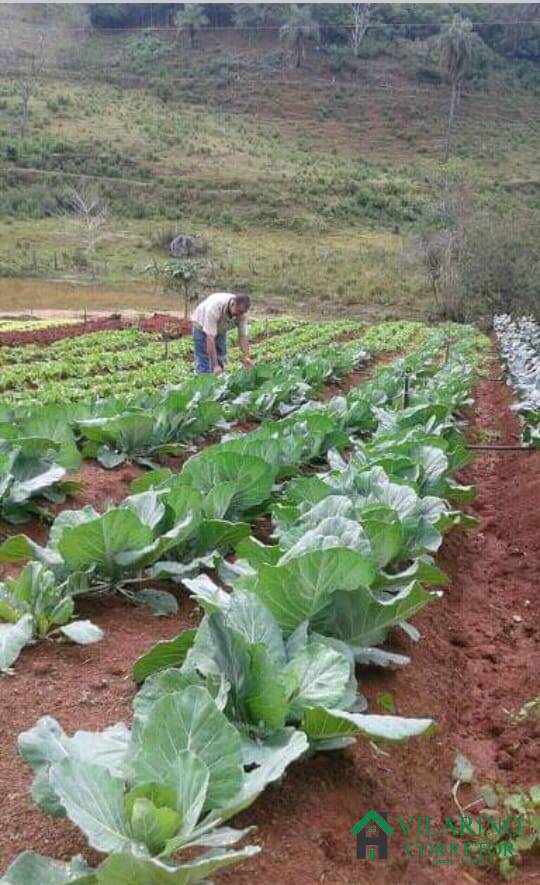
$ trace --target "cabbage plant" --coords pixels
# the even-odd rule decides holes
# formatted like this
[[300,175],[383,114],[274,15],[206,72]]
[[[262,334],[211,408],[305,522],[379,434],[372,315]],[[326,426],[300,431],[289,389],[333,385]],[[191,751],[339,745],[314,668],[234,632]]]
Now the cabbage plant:
[[184,581],[207,612],[197,631],[187,631],[175,640],[158,645],[134,665],[134,676],[138,682],[146,679],[134,702],[135,720],[145,720],[149,706],[193,679],[225,680],[224,711],[243,736],[244,763],[251,764],[267,757],[285,737],[300,729],[307,737],[311,751],[335,749],[348,745],[358,734],[374,739],[402,740],[426,732],[432,724],[431,719],[409,719],[364,714],[367,703],[358,691],[355,673],[355,657],[349,645],[336,639],[310,632],[307,619],[286,637],[279,622],[255,594],[238,590],[230,594],[222,590],[206,576]]
[[68,738],[55,720],[44,716],[33,728],[18,737],[19,752],[34,771],[33,797],[41,809],[52,816],[69,818],[80,828],[91,847],[106,856],[93,870],[79,858],[63,864],[26,851],[15,860],[0,881],[6,885],[26,885],[50,882],[146,885],[150,883],[181,883],[206,881],[216,871],[258,854],[259,846],[234,847],[251,830],[236,830],[223,825],[235,814],[252,803],[268,783],[281,777],[287,766],[306,750],[307,741],[302,734],[289,734],[266,760],[245,772],[240,735],[221,709],[222,702],[201,685],[193,684],[155,700],[144,720],[131,731],[121,724],[99,733],[79,732]]
[[75,606],[74,599],[76,595],[87,590],[85,576],[74,573],[59,583],[52,571],[40,563],[34,561],[27,564],[16,578],[7,578],[0,586],[0,620],[6,623],[0,623],[0,670],[5,671],[13,665],[23,648],[34,639],[38,640],[57,635],[62,636],[78,644],[90,644],[101,639],[104,633],[88,620],[72,620]]
[[500,349],[508,374],[508,382],[519,396],[519,401],[513,408],[518,411],[523,422],[523,443],[540,449],[540,327],[533,317],[521,317],[515,320],[507,315],[500,315],[494,318],[494,325]]

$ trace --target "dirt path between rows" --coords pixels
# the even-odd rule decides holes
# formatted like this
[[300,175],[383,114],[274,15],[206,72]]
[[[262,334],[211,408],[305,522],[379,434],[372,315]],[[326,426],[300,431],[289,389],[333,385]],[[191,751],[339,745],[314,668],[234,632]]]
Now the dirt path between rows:
[[[438,820],[457,811],[450,796],[453,756],[458,748],[475,763],[479,784],[488,779],[510,785],[538,781],[537,726],[512,727],[504,710],[515,710],[538,693],[533,655],[538,638],[538,622],[534,623],[534,580],[539,574],[538,515],[540,455],[481,453],[460,479],[479,485],[477,501],[470,508],[482,521],[476,533],[456,531],[446,540],[438,560],[452,579],[443,599],[435,602],[413,619],[423,638],[416,644],[395,634],[390,647],[412,657],[410,667],[394,672],[364,671],[358,675],[373,712],[378,712],[376,697],[380,690],[392,692],[400,715],[435,717],[438,732],[432,737],[389,748],[381,756],[361,740],[342,753],[324,754],[293,766],[286,778],[233,823],[258,826],[253,839],[264,847],[262,854],[254,861],[217,876],[216,881],[247,885],[256,881],[269,885],[288,881],[301,885],[323,882],[329,885],[384,885],[398,881],[407,885],[497,881],[493,872],[407,861],[395,851],[386,862],[357,862],[350,827],[370,808],[402,815],[429,814]],[[25,847],[62,859],[79,852],[95,861],[78,830],[68,822],[49,819],[35,808],[28,793],[32,775],[15,754],[14,737],[46,713],[55,716],[69,734],[78,729],[100,729],[129,716],[133,687],[128,673],[135,658],[159,638],[168,638],[192,623],[197,611],[189,599],[179,596],[180,612],[173,618],[157,619],[114,598],[83,602],[82,617],[90,617],[106,630],[104,641],[88,648],[45,643],[23,651],[14,677],[1,679],[0,776],[4,798],[3,825],[0,834],[0,870]],[[472,428],[501,432],[501,442],[517,442],[518,423],[508,409],[511,398],[505,385],[483,381],[477,386]],[[533,882],[540,869],[528,860],[515,882]],[[464,804],[478,796],[477,782],[459,793]]]

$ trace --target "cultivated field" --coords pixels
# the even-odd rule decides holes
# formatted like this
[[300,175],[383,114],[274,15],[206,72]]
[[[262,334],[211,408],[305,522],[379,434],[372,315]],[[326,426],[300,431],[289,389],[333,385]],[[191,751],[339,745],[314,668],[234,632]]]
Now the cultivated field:
[[[26,336],[64,335],[50,344],[2,342],[2,335],[20,334],[21,321],[0,331],[3,393],[2,424],[1,665],[4,715],[0,775],[8,787],[0,849],[4,866],[25,850],[65,861],[82,852],[83,860],[54,867],[58,880],[145,883],[189,875],[196,881],[211,867],[218,881],[358,882],[351,828],[363,807],[384,808],[392,815],[454,816],[455,754],[463,753],[474,771],[455,798],[467,806],[483,783],[511,790],[531,785],[537,766],[535,687],[534,577],[538,568],[537,527],[538,455],[531,451],[470,451],[469,443],[517,444],[520,429],[492,342],[469,326],[393,322],[370,326],[351,322],[323,324],[286,318],[252,323],[256,367],[235,368],[220,378],[192,375],[188,338],[164,323],[169,335],[136,327],[93,331],[32,320]],[[526,422],[525,443],[537,440],[538,410],[529,381],[538,353],[538,327],[500,319],[497,331]],[[366,862],[370,882],[463,882],[463,867],[438,868],[418,857],[407,860],[397,838],[389,866]],[[30,883],[52,876],[52,863],[27,853],[16,860],[5,882]],[[493,881],[505,842],[493,841],[493,862],[472,869],[479,882]],[[183,847],[196,842],[214,853],[198,861]],[[526,851],[522,875],[534,874],[534,859]]]
[[[490,885],[507,880],[530,885],[540,878],[540,667],[537,589],[540,570],[540,238],[539,172],[540,4],[22,4],[0,4],[0,788],[0,885],[283,885]],[[249,360],[230,334],[225,373],[196,375],[189,313],[210,292],[250,293]]]

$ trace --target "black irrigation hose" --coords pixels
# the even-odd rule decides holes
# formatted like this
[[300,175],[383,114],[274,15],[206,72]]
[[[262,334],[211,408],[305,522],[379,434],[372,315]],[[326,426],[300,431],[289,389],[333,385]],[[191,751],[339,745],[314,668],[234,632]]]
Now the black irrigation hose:
[[536,451],[533,446],[511,445],[505,445],[503,444],[499,445],[495,444],[491,445],[485,444],[467,444],[466,448],[470,450],[499,451],[509,451],[532,452]]

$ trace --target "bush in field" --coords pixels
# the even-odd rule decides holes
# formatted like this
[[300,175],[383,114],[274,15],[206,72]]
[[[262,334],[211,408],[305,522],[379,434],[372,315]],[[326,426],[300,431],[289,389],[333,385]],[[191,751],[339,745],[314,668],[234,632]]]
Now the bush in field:
[[405,259],[420,265],[429,283],[434,299],[434,318],[462,322],[483,319],[489,322],[495,313],[529,313],[539,316],[538,293],[538,276],[540,272],[540,250],[535,232],[536,221],[533,214],[507,214],[503,217],[487,210],[465,215],[455,228],[433,233],[424,233],[411,238],[405,250]]
[[130,38],[127,45],[127,51],[130,63],[135,67],[145,67],[149,64],[153,64],[161,58],[167,49],[167,44],[153,33],[149,30],[140,32],[140,33]]
[[540,317],[540,307],[538,303],[538,282],[540,271],[540,248],[537,233],[537,220],[534,215],[521,212],[494,217],[493,213],[481,212],[468,217],[458,235],[455,278],[449,290],[458,313],[458,319],[474,318],[480,314],[506,313],[532,313]]
[[166,226],[158,228],[153,228],[149,236],[149,241],[152,248],[158,248],[166,250],[168,252],[171,241],[178,235],[178,225],[174,226]]
[[538,315],[538,276],[540,269],[540,248],[536,232],[538,228],[538,212],[535,207],[518,207],[507,194],[499,205],[486,196],[482,181],[473,177],[459,164],[449,164],[430,183],[434,197],[424,223],[408,238],[400,258],[403,269],[414,267],[422,272],[428,283],[434,300],[433,318],[464,322],[483,320],[490,324],[495,313],[525,313]]

